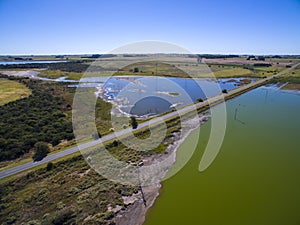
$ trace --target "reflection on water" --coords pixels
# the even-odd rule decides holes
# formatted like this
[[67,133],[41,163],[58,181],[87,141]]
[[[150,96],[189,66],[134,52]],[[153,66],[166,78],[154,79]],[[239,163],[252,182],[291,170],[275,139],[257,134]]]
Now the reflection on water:
[[153,96],[149,96],[144,98],[139,101],[137,101],[132,107],[130,106],[127,110],[124,106],[122,109],[126,112],[127,111],[132,115],[137,115],[141,116],[146,115],[150,115],[148,116],[160,114],[161,112],[165,112],[169,111],[171,106],[170,102],[169,102],[164,99],[157,97]]
[[55,79],[39,77],[39,71],[28,71],[13,72],[6,71],[6,75],[14,76],[27,77],[44,81],[71,83],[67,86],[70,87],[97,88],[96,94],[106,101],[112,102],[115,108],[114,113],[118,113],[134,115],[140,117],[146,117],[160,114],[176,108],[191,104],[201,99],[203,100],[210,97],[220,94],[223,89],[230,90],[253,81],[256,79],[249,78],[203,79],[197,79],[151,76],[127,76],[97,77],[85,77],[78,80],[71,80],[66,76]]
[[[170,110],[175,107],[190,104],[196,101],[200,98],[204,99],[221,93],[222,89],[230,90],[242,84],[245,78],[227,79],[220,79],[216,80],[212,79],[195,79],[179,78],[153,77],[115,76],[108,79],[103,86],[100,87],[99,96],[105,100],[113,102],[117,106],[118,110],[127,114],[132,114],[137,116],[154,115],[160,114]],[[251,78],[249,82],[254,81]]]

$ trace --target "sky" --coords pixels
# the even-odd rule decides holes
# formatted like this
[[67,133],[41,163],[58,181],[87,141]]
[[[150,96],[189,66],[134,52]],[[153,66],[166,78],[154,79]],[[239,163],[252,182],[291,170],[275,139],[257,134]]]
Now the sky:
[[171,0],[0,0],[0,55],[73,54],[84,54],[107,53],[114,49],[131,43],[148,40],[168,42],[182,47],[193,53],[224,54],[300,54],[300,0]]

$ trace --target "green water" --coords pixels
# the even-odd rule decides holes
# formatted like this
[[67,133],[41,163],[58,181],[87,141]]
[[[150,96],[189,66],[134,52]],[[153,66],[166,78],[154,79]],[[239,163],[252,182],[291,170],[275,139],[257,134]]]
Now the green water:
[[[181,171],[171,178],[163,182],[161,193],[154,206],[148,212],[145,225],[188,225],[192,224],[217,225],[300,225],[300,95],[292,92],[288,93],[271,89],[267,91],[263,86],[227,102],[228,122],[225,138],[219,154],[211,166],[203,172],[198,172],[198,166],[208,139],[210,122],[201,127],[200,139],[197,149],[189,162]],[[196,136],[193,132],[183,144],[179,151],[184,152],[188,147],[190,141]],[[234,120],[235,108],[238,107],[237,118],[244,123]]]

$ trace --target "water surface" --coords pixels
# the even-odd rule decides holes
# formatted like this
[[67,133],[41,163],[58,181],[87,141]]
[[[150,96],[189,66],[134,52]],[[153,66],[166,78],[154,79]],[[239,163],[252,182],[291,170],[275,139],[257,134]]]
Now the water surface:
[[[191,104],[198,100],[208,98],[220,94],[223,89],[231,90],[243,84],[241,81],[246,78],[206,79],[195,79],[181,78],[159,77],[117,76],[109,77],[101,88],[99,96],[105,100],[111,101],[118,106],[120,111],[129,114],[138,116],[155,115],[169,111],[176,107],[180,107]],[[251,82],[255,79],[248,79]]]
[[[210,122],[201,127],[200,138],[197,149],[188,164],[178,173],[173,177],[163,182],[161,193],[154,206],[148,213],[145,225],[181,225],[185,224],[224,225],[267,225],[300,224],[299,210],[300,206],[300,136],[300,95],[296,92],[281,91],[273,87],[261,87],[227,102],[228,118],[228,124],[224,142],[219,154],[211,166],[203,172],[198,172],[198,166],[208,139]],[[184,154],[185,149],[189,148],[189,144],[195,136],[193,132],[180,147],[179,154]]]

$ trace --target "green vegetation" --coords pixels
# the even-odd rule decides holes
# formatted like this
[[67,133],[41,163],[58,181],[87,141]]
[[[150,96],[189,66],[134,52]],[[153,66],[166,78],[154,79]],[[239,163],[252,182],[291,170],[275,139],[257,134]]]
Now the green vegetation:
[[95,108],[95,117],[96,126],[98,131],[102,136],[110,133],[111,131],[112,124],[111,123],[111,112],[112,104],[108,102],[106,102],[100,98],[97,98],[97,100]]
[[123,209],[127,206],[123,203],[122,196],[130,196],[135,192],[137,192],[137,188],[114,183],[97,174],[94,170],[90,169],[89,165],[83,160],[82,156],[73,158],[48,165],[44,168],[31,172],[26,175],[0,184],[0,193],[1,203],[0,218],[1,224],[52,224],[109,224],[112,220],[114,213],[108,211],[108,206],[114,207],[119,204]]
[[55,79],[62,77],[67,77],[67,79],[76,80],[80,80],[80,79],[83,75],[83,73],[77,72],[66,72],[59,70],[42,70],[38,76],[41,77]]
[[296,68],[291,71],[290,71],[282,76],[278,77],[274,79],[269,83],[275,83],[284,84],[288,83],[282,88],[289,90],[300,90],[300,66],[297,66]]
[[[128,205],[124,204],[122,196],[129,196],[138,191],[138,187],[127,186],[111,182],[95,172],[83,159],[81,155],[70,158],[53,163],[49,163],[43,167],[30,172],[21,176],[17,176],[0,182],[0,219],[3,224],[19,223],[28,224],[36,223],[37,224],[114,224],[113,220],[115,213],[109,211],[108,206],[114,207],[118,205],[124,210]],[[168,128],[167,135],[164,142],[150,152],[136,151],[127,147],[121,142],[115,140],[105,146],[115,158],[119,160],[129,162],[139,162],[142,156],[149,156],[152,154],[165,154],[166,146],[172,142],[173,133],[180,130],[179,117],[171,120],[167,122]],[[150,134],[146,128],[143,132],[139,132],[135,136],[142,139]],[[160,129],[158,126],[153,129]],[[160,132],[154,132],[156,135]]]
[[283,76],[276,78],[271,82],[269,83],[276,83],[283,84],[287,83],[288,84],[283,87],[283,88],[287,90],[300,90],[300,76]]
[[20,82],[27,86],[32,90],[32,94],[28,98],[24,98],[7,104],[0,107],[0,128],[0,161],[14,159],[19,157],[28,152],[36,143],[41,141],[49,143],[54,146],[59,144],[61,140],[70,140],[74,138],[71,122],[62,111],[62,107],[68,107],[63,104],[63,99],[52,95],[55,90],[59,89],[45,83],[27,79],[21,79]]
[[184,71],[192,71],[190,72],[196,71],[198,72],[196,76],[200,78],[213,77],[221,78],[234,77],[238,77],[257,76],[254,70],[254,67],[248,68],[243,68],[243,65],[237,65],[215,64],[208,64],[213,74],[211,73],[200,64],[190,63],[176,63],[169,62],[171,63],[151,62],[142,62],[138,63],[132,64],[123,68],[118,71],[115,75],[126,75],[149,76],[153,76],[157,75],[160,76],[173,77],[177,77],[190,78],[190,75]]
[[[108,211],[108,206],[114,207],[118,205],[123,209],[127,207],[122,200],[122,196],[129,196],[137,192],[138,188],[116,184],[106,179],[99,175],[92,169],[86,163],[81,156],[75,156],[39,167],[30,172],[20,176],[11,177],[2,181],[0,185],[0,205],[1,209],[0,214],[0,219],[3,224],[19,223],[28,224],[75,224],[113,224],[114,213]],[[110,143],[107,143],[106,147],[118,160],[134,162],[139,162],[142,156],[145,157],[154,154],[165,154],[166,146],[172,142],[173,133],[180,131],[180,123],[178,117],[167,122],[168,129],[166,138],[164,142],[150,152],[136,151],[127,147],[121,142],[115,140]],[[135,136],[142,139],[149,135],[149,129],[145,129],[144,131],[135,133]],[[159,132],[154,132],[154,134],[159,134]]]
[[0,106],[4,105],[8,103],[19,99],[28,97],[31,93],[30,89],[29,89],[24,85],[18,82],[10,80],[4,78],[0,78]]
[[262,67],[250,65],[239,65],[219,64],[208,64],[210,68],[214,74],[215,77],[219,78],[223,78],[246,77],[256,77],[261,78],[265,76],[269,76],[273,75],[286,68],[276,66],[266,67]]
[[[39,161],[43,159],[43,158],[47,156],[47,155],[50,151],[48,144],[45,142],[39,142],[35,143],[34,147],[34,151],[33,160],[35,161]],[[48,166],[47,167],[48,169]]]
[[[113,224],[114,213],[108,211],[108,206],[114,207],[118,205],[124,209],[128,206],[122,201],[122,196],[128,196],[137,192],[137,188],[127,186],[114,183],[97,174],[80,156],[72,157],[68,155],[68,159],[61,160],[34,168],[31,172],[19,175],[0,182],[0,220],[2,224]],[[22,134],[14,143],[20,142],[24,139],[29,140],[23,135],[23,130],[29,129],[29,134],[33,136],[33,132],[30,128],[40,127],[44,120],[46,127],[34,135],[41,134],[47,137],[49,128],[55,135],[60,128],[56,122],[70,124],[71,118],[72,102],[75,89],[67,88],[66,84],[40,82],[21,79],[20,81],[29,87],[33,93],[29,98],[10,103],[0,108],[0,128],[10,126],[9,128],[15,131],[10,135]],[[107,148],[118,160],[134,162],[139,162],[141,158],[155,154],[165,154],[167,145],[173,142],[173,133],[180,131],[180,120],[177,118],[167,121],[168,130],[165,140],[155,149],[149,152],[136,151],[124,145],[119,141],[115,140],[107,144]],[[110,119],[111,104],[97,98],[96,107],[96,124],[99,134],[105,135],[109,133],[111,128]],[[255,77],[257,69],[226,66],[221,66],[218,71],[227,70],[227,74],[240,71],[240,75],[245,72]],[[68,71],[64,72],[57,69],[45,71],[43,76],[54,76],[51,78],[57,78],[61,76],[73,76],[73,80],[81,73]],[[156,74],[156,69],[153,65],[145,72],[138,66],[133,67],[132,74],[137,75],[147,75]],[[149,137],[149,129],[145,129],[135,133],[135,137],[142,139]],[[185,76],[175,70],[168,76]],[[17,120],[11,120],[2,126],[2,122],[21,115]],[[28,100],[34,97],[42,99],[43,101],[36,100],[37,104]],[[2,112],[8,113],[9,117],[2,119]],[[49,110],[55,108],[49,115],[43,109]],[[36,139],[33,144],[39,141],[52,142],[45,140]],[[24,106],[27,107],[25,111],[19,108]],[[260,72],[272,68],[262,68]],[[25,124],[29,120],[33,120],[31,124]],[[199,110],[207,109],[207,105]],[[5,106],[10,105],[11,111]],[[0,149],[2,154],[1,142],[0,138]],[[126,71],[120,72],[127,75]],[[59,147],[60,143],[53,148]],[[222,76],[221,71],[218,76]],[[13,115],[15,109],[17,113]],[[12,127],[17,125],[17,129]],[[62,139],[58,138],[58,142]]]
[[252,65],[255,67],[271,67],[272,65],[268,63],[256,63]]
[[69,62],[49,63],[44,63],[20,64],[0,65],[0,69],[23,69],[46,68],[50,70],[60,70],[66,72],[75,72],[80,73],[86,71],[89,66],[89,65],[84,63],[84,61],[73,61]]
[[214,71],[214,76],[217,77],[245,77],[249,76],[253,74],[253,72],[248,69],[240,68],[230,68],[232,69],[227,69],[219,70],[215,72]]
[[139,126],[138,125],[136,118],[133,116],[130,117],[131,121],[131,125],[133,129],[135,129]]
[[[0,124],[2,129],[0,131],[0,161],[16,159],[22,156],[22,161],[26,162],[31,159],[32,153],[24,155],[26,153],[30,152],[36,142],[43,141],[52,144],[51,152],[61,150],[74,144],[74,142],[70,141],[73,137],[71,119],[73,97],[76,89],[67,87],[68,83],[43,82],[34,80],[15,78],[10,77],[10,82],[26,87],[30,91],[31,88],[33,93],[29,97],[12,102],[0,107]],[[102,135],[110,133],[111,124],[110,119],[111,104],[104,101],[98,98],[96,104],[96,125],[99,132]],[[6,167],[7,162],[1,162],[1,167]],[[7,76],[2,76],[2,79]]]
[[158,62],[140,62],[138,63],[131,64],[118,70],[115,74],[116,75],[126,75],[147,76],[155,76],[178,77],[187,77],[185,78],[191,77],[179,68],[174,65],[166,63]]

